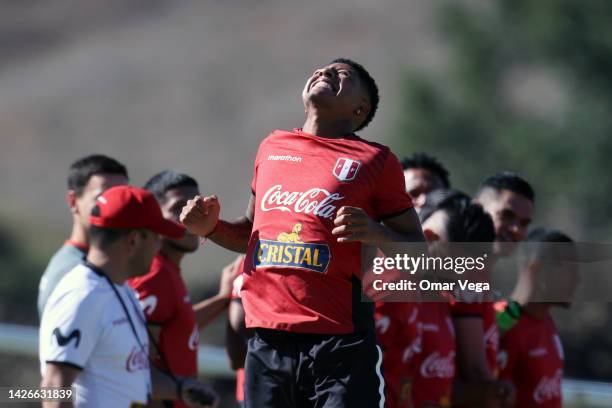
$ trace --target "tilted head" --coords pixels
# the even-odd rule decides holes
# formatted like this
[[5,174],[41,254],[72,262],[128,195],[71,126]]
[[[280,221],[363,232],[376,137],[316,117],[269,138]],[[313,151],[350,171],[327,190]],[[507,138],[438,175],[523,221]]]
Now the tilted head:
[[522,241],[525,237],[533,216],[534,210],[535,194],[529,183],[518,175],[511,172],[501,172],[491,176],[483,182],[475,198],[491,216],[495,225],[496,241],[494,248],[495,255],[506,256],[512,253],[516,243]]
[[[199,188],[195,179],[183,173],[173,170],[164,170],[150,178],[143,187],[152,193],[158,201],[165,219],[180,222],[179,218],[182,208],[188,203],[186,202],[199,194]],[[199,246],[199,238],[194,234],[187,232],[182,238],[177,240],[169,238],[162,238],[162,245],[167,245],[173,249],[186,253],[194,252]]]
[[351,121],[354,132],[364,128],[370,123],[376,112],[379,101],[379,92],[376,83],[367,70],[361,65],[351,60],[344,58],[337,58],[327,65],[318,69],[308,78],[302,94],[303,101],[307,112],[313,108],[321,115],[325,115],[339,121]]
[[416,153],[411,156],[403,159],[402,164],[404,172],[406,191],[412,198],[415,208],[419,212],[425,201],[426,195],[430,192],[437,189],[450,188],[449,175],[448,170],[434,157],[425,153]]
[[457,242],[477,242],[481,243],[492,242],[495,237],[493,223],[490,217],[479,204],[473,202],[466,194],[454,189],[443,189],[430,192],[427,196],[425,207],[429,210],[422,212],[422,227],[428,241]]

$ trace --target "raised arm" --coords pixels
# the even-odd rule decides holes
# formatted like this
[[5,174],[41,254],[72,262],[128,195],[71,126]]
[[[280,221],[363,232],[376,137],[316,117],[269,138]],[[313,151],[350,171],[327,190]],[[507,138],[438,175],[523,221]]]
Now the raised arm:
[[193,306],[198,326],[200,330],[206,327],[213,321],[227,308],[230,303],[232,290],[232,284],[237,275],[241,272],[244,259],[244,255],[239,255],[236,259],[226,266],[224,268],[221,275],[219,286],[219,290],[217,294],[211,297],[199,302]]
[[208,238],[219,245],[225,248],[236,252],[245,253],[251,233],[253,221],[255,197],[251,194],[247,209],[245,216],[239,218],[233,221],[219,220],[220,206],[219,199],[215,196],[204,197],[197,196],[188,201],[187,205],[183,209],[180,218],[181,221],[189,231],[200,236]]

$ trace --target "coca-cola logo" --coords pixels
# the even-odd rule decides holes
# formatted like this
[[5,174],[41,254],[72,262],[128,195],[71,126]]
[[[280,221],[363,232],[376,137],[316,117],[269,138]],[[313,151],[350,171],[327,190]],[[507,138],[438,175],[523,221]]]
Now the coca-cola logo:
[[298,213],[311,214],[331,220],[334,216],[338,207],[335,202],[345,198],[337,193],[332,193],[322,188],[312,188],[304,192],[291,192],[282,190],[282,185],[278,184],[271,187],[263,196],[260,207],[263,212],[278,210],[284,212],[293,212]]
[[141,370],[149,370],[148,350],[142,350],[140,347],[134,346],[128,357],[126,361],[126,370],[129,372],[133,372]]
[[533,393],[534,400],[537,404],[541,404],[551,400],[561,398],[561,383],[563,375],[562,369],[558,369],[553,376],[549,377],[545,376],[541,378]]
[[455,373],[455,352],[453,351],[446,356],[442,356],[440,352],[436,351],[425,358],[420,368],[420,373],[423,378],[438,378],[442,379],[449,378],[453,378]]

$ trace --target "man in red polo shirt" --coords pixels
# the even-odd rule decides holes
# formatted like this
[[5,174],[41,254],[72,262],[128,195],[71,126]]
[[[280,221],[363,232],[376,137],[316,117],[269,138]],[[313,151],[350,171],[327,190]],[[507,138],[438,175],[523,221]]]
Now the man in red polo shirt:
[[[466,344],[458,341],[456,334],[456,309],[467,310],[472,309],[475,317],[480,319],[480,311],[486,308],[480,305],[487,305],[492,310],[490,303],[467,303],[455,301],[455,294],[445,294],[450,301],[445,303],[422,302],[419,308],[419,319],[422,326],[422,347],[413,384],[413,392],[415,407],[435,406],[446,407],[451,405],[468,406],[504,407],[512,404],[513,394],[510,384],[490,378],[460,378],[461,363],[465,361]],[[493,222],[480,205],[476,204],[465,194],[456,190],[439,190],[428,194],[426,202],[427,211],[422,211],[424,233],[430,245],[431,256],[447,256],[452,255],[450,246],[444,243],[479,243],[485,251],[488,243],[492,243],[495,236]],[[482,341],[473,345],[466,345],[474,352],[479,352],[481,365],[486,368],[486,360]]]
[[540,228],[530,232],[520,249],[520,262],[519,279],[510,301],[501,312],[504,316],[502,328],[505,332],[502,337],[501,348],[498,358],[501,371],[499,377],[512,381],[517,388],[516,408],[562,408],[561,382],[563,377],[564,359],[563,348],[550,312],[551,308],[555,306],[568,307],[579,280],[576,264],[576,249],[572,240],[566,235],[558,231]]
[[[191,301],[181,274],[180,264],[186,254],[194,252],[199,246],[199,239],[196,235],[188,233],[181,239],[164,238],[160,250],[153,260],[148,274],[130,280],[129,284],[138,292],[139,299],[146,316],[149,329],[159,349],[154,346],[150,348],[156,364],[159,368],[180,376],[193,377],[197,376],[197,357],[199,342],[199,331],[217,317],[229,304],[231,289],[231,271],[224,271],[218,294],[195,305]],[[159,202],[164,218],[177,222],[181,210],[188,200],[199,194],[198,183],[191,177],[173,170],[166,170],[155,175],[146,183],[145,188],[153,194]],[[164,404],[176,407],[185,407],[180,401],[169,401]]]
[[255,162],[251,201],[246,216],[234,222],[218,221],[220,206],[217,197],[195,198],[183,211],[181,220],[192,232],[209,237],[226,248],[247,252],[241,296],[245,311],[247,327],[255,329],[255,334],[249,341],[246,362],[246,407],[384,407],[384,381],[381,374],[382,353],[376,344],[373,320],[373,304],[361,302],[360,242],[423,241],[418,218],[406,193],[401,165],[387,147],[362,139],[353,133],[367,126],[374,115],[378,102],[378,92],[375,82],[361,65],[347,59],[338,59],[314,72],[307,80],[302,96],[307,117],[302,129],[290,131],[274,131],[260,145]]
[[[416,356],[420,350],[422,337],[422,326],[418,314],[419,306],[417,302],[377,302],[375,317],[378,340],[383,350],[383,362],[386,391],[386,404],[388,408],[403,407],[412,407],[411,389],[415,366]],[[416,153],[401,160],[405,180],[406,192],[410,195],[416,211],[421,215],[421,207],[425,204],[426,195],[435,189],[449,188],[449,173],[444,167],[434,156],[424,153]]]

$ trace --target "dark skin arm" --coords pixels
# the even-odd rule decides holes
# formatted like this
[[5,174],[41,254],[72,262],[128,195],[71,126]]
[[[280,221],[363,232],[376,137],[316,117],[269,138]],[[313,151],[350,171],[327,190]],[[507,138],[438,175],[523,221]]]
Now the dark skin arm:
[[455,329],[457,354],[456,360],[458,372],[453,391],[453,402],[458,405],[481,406],[489,408],[509,407],[514,405],[514,388],[509,382],[496,380],[490,371],[486,359],[484,333],[481,317],[460,316],[453,319]]
[[337,213],[334,222],[336,227],[332,230],[332,234],[338,237],[338,242],[354,242],[373,243],[396,242],[425,242],[420,223],[416,211],[412,208],[396,216],[385,219],[382,223],[377,222],[368,216],[363,209],[355,207],[343,206]]
[[455,329],[457,349],[457,360],[458,376],[468,381],[481,380],[492,380],[493,376],[489,369],[486,359],[484,334],[482,318],[474,316],[461,316],[452,318]]
[[240,255],[231,263],[224,267],[221,276],[218,293],[210,298],[204,300],[194,305],[193,307],[199,329],[203,329],[218,317],[228,306],[230,302],[232,289],[232,283],[240,269],[244,260],[244,256]]
[[226,347],[232,369],[236,370],[244,367],[247,350],[247,339],[250,334],[248,328],[246,330],[244,309],[240,300],[241,299],[236,299],[231,302],[229,309],[228,320],[226,328]]
[[230,250],[241,253],[245,253],[251,233],[254,214],[255,195],[251,194],[247,209],[245,216],[239,218],[233,221],[225,221],[219,219],[220,208],[219,199],[215,196],[204,197],[197,196],[187,202],[180,215],[180,220],[190,232],[200,236],[207,237],[219,245]]

